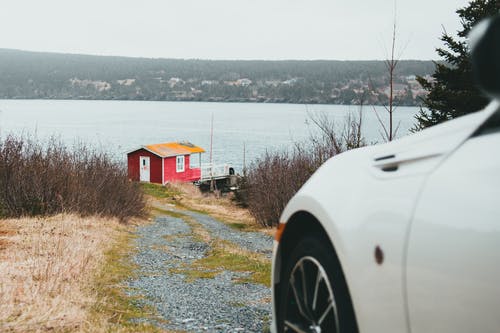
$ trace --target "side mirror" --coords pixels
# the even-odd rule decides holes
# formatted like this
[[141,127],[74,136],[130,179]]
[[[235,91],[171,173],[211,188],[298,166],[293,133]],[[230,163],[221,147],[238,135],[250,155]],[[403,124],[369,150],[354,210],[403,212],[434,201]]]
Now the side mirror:
[[472,30],[469,36],[470,40],[471,60],[474,77],[480,89],[489,96],[493,98],[500,99],[500,15],[495,16],[484,20],[475,26]]

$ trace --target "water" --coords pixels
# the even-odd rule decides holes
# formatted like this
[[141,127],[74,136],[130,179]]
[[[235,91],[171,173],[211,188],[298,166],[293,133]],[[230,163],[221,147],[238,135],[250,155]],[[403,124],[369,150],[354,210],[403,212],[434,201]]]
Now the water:
[[[213,160],[217,163],[229,163],[242,170],[244,145],[247,164],[267,150],[284,149],[292,146],[294,142],[306,139],[315,128],[307,123],[308,113],[324,112],[335,119],[336,123],[340,126],[348,113],[359,111],[359,106],[276,104],[180,102],[118,101],[44,100],[0,100],[0,134],[3,138],[10,133],[34,136],[43,141],[54,135],[69,145],[84,142],[109,152],[118,159],[125,161],[127,152],[146,144],[174,141],[189,141],[204,148],[207,152],[202,156],[202,162],[209,162],[211,118],[213,114]],[[372,107],[366,105],[363,112],[363,133],[369,142],[381,142],[380,127]],[[394,124],[400,123],[399,136],[406,135],[414,122],[413,118],[419,109],[414,107],[399,107],[394,114]],[[385,117],[387,113],[382,107],[376,107],[380,116]]]

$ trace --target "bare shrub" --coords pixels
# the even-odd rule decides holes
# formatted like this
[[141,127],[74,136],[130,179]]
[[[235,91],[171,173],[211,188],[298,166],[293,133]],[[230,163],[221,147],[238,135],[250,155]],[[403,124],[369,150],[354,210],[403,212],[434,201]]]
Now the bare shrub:
[[312,124],[316,127],[317,131],[311,134],[310,138],[305,142],[296,143],[292,150],[286,151],[267,152],[253,163],[250,167],[242,189],[246,202],[242,203],[247,205],[250,212],[261,226],[275,226],[279,222],[279,218],[286,204],[315,171],[328,159],[347,150],[364,146],[365,142],[361,132],[362,115],[361,108],[357,117],[349,113],[344,122],[343,127],[339,130],[333,119],[324,113],[310,114],[309,118]]
[[11,217],[42,215],[51,215],[63,212],[74,212],[83,216],[90,215],[112,216],[124,220],[130,217],[142,215],[145,205],[142,192],[137,184],[128,181],[125,168],[113,160],[105,153],[88,149],[82,145],[71,150],[56,140],[51,140],[45,147],[33,140],[9,136],[0,143],[0,216]]

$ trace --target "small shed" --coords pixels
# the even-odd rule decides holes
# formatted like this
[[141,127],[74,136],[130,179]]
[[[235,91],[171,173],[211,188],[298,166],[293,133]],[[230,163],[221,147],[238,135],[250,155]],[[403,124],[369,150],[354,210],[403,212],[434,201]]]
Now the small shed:
[[189,142],[169,142],[143,146],[130,152],[127,154],[128,164],[128,176],[130,180],[163,184],[170,182],[192,182],[200,180],[201,176],[201,153],[206,152],[203,148],[196,146]]

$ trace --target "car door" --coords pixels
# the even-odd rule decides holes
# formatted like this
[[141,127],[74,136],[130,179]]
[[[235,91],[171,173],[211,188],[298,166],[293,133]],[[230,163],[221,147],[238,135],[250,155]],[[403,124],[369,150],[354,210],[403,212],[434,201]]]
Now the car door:
[[500,328],[500,111],[497,110],[475,133],[452,153],[428,178],[416,206],[408,241],[406,272],[407,308],[412,333],[429,332],[498,332]]

